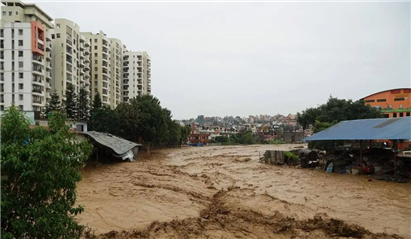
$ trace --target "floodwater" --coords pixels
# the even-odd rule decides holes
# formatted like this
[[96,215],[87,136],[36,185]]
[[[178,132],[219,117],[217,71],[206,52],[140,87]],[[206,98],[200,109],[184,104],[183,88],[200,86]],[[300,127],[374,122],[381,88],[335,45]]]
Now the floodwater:
[[83,173],[83,181],[78,184],[78,203],[85,206],[85,212],[77,217],[79,223],[89,226],[99,238],[407,238],[411,238],[411,183],[401,184],[371,180],[366,176],[358,176],[331,174],[316,170],[272,165],[259,162],[259,157],[268,149],[292,149],[294,145],[262,145],[260,146],[194,147],[154,151],[150,159],[144,159],[134,162],[105,165],[86,169]]

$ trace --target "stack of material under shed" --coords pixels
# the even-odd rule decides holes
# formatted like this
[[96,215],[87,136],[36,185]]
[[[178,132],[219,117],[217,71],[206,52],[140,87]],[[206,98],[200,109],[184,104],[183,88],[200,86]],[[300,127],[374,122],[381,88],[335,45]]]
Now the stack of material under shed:
[[138,147],[142,145],[127,140],[107,133],[103,133],[94,131],[89,131],[84,133],[88,138],[92,139],[93,145],[103,152],[108,152],[116,158],[120,158],[124,161],[135,161],[138,151]]

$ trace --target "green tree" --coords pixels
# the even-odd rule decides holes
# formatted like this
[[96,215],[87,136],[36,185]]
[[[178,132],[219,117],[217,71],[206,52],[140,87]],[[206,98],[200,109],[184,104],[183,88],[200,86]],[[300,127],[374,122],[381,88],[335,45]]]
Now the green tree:
[[55,91],[51,96],[51,100],[46,104],[45,111],[46,116],[48,117],[48,114],[53,111],[61,111],[62,109],[60,100],[58,95]]
[[140,135],[147,146],[148,152],[150,152],[150,144],[154,142],[156,139],[161,138],[164,133],[166,129],[167,125],[164,119],[164,113],[160,105],[160,101],[155,97],[151,95],[144,95],[131,100],[131,104],[137,107],[140,120],[138,124],[138,135]]
[[180,144],[181,146],[184,142],[185,144],[188,140],[188,138],[191,132],[191,127],[187,126],[181,126],[180,129],[181,133]]
[[78,110],[77,106],[77,95],[75,91],[74,86],[71,84],[67,84],[67,87],[65,92],[66,96],[65,108],[66,112],[68,118],[72,119],[76,119],[77,114]]
[[97,92],[94,97],[93,102],[92,110],[93,109],[97,109],[102,107],[102,102],[101,97],[99,93],[100,92]]
[[6,239],[19,238],[79,238],[83,227],[74,220],[74,216],[85,210],[80,206],[76,206],[76,183],[82,179],[78,169],[83,167],[85,161],[91,153],[92,146],[86,141],[78,142],[69,130],[64,113],[56,111],[49,120],[50,130],[40,127],[31,130],[29,121],[15,106],[11,106],[2,116],[1,125],[2,142],[1,153],[1,197],[1,237]]
[[85,88],[86,87],[82,87],[80,90],[78,98],[77,107],[77,120],[82,121],[88,121],[88,120],[90,116],[90,105],[88,97],[88,93]]
[[314,125],[317,120],[321,122],[338,122],[348,120],[362,119],[373,118],[381,118],[382,116],[379,110],[368,105],[365,105],[365,102],[361,100],[353,102],[352,100],[339,99],[330,97],[326,104],[321,105],[316,108],[311,108],[307,109],[301,113],[297,113],[297,122],[305,129],[310,125]]
[[131,141],[137,142],[138,140],[138,135],[139,118],[137,106],[125,103],[121,103],[116,107],[115,111],[118,116],[119,124],[119,129],[121,129],[121,136]]
[[122,132],[120,126],[120,117],[121,117],[116,110],[112,110],[109,106],[103,106],[103,107],[95,109],[92,110],[92,113],[90,119],[90,124],[91,130],[101,132],[110,133],[114,135],[122,135]]

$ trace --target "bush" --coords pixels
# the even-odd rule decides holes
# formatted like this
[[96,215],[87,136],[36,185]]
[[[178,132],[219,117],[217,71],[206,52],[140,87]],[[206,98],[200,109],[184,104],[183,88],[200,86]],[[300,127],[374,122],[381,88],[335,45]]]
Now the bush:
[[269,141],[269,144],[285,144],[285,142],[284,141],[280,139],[276,139],[276,140]]
[[83,227],[74,220],[74,216],[85,210],[80,206],[74,206],[76,202],[76,183],[82,179],[78,169],[83,167],[85,162],[91,153],[92,147],[87,141],[77,142],[73,134],[69,132],[70,126],[66,125],[66,118],[63,112],[54,112],[49,120],[50,130],[38,126],[31,130],[29,121],[15,106],[11,106],[2,116],[1,125],[2,146],[1,151],[1,236],[6,239],[19,238],[79,238]]

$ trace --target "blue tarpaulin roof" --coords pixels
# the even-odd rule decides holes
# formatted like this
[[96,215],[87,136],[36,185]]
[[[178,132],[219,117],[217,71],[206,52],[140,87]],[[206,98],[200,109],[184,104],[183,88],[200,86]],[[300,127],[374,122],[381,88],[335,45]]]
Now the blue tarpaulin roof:
[[371,119],[354,120],[348,121],[343,121],[329,128],[315,134],[304,139],[304,141],[333,140],[381,140],[385,139],[390,140],[407,140],[411,139],[411,117],[403,117],[401,118],[393,118]]

